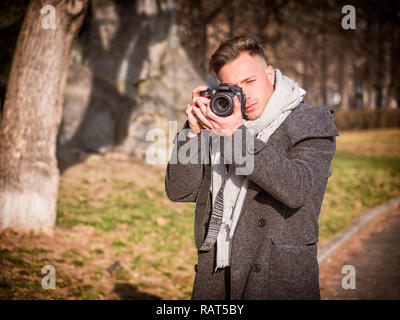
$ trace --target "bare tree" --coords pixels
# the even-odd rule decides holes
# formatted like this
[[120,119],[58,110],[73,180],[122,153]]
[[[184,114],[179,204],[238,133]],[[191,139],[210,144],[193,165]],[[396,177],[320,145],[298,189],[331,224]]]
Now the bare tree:
[[[0,127],[0,229],[10,228],[22,231],[40,231],[51,234],[55,223],[56,213],[56,205],[59,177],[55,152],[57,134],[62,112],[63,95],[69,63],[71,41],[77,33],[82,23],[88,0],[51,0],[44,2],[37,0],[31,0],[27,10],[17,43],[11,68]],[[55,29],[45,27],[44,19],[48,19],[55,12]],[[48,5],[48,11],[42,11],[44,5]]]

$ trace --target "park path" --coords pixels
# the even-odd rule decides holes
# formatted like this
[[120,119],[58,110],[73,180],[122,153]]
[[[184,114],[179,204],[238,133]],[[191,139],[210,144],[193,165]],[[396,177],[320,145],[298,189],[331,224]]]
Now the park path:
[[[320,276],[321,298],[325,300],[340,299],[348,300],[371,299],[400,299],[400,204],[397,205],[378,216],[364,226],[344,244],[335,251],[320,264]],[[347,272],[342,274],[342,267],[346,265],[354,266],[356,274],[355,281],[356,289],[342,289],[342,279],[349,273]]]

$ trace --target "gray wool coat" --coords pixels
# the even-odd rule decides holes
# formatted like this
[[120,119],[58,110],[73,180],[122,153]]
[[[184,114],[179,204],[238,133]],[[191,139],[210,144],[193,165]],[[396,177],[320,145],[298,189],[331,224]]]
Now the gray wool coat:
[[[318,219],[330,172],[331,163],[336,147],[336,138],[339,134],[333,120],[335,112],[325,107],[314,107],[300,103],[273,134],[266,143],[254,138],[254,171],[249,175],[250,183],[232,242],[230,274],[230,299],[320,299],[318,261],[317,263]],[[171,159],[167,167],[165,182],[166,193],[172,201],[189,202],[196,202],[194,229],[196,249],[200,247],[206,235],[211,209],[211,165],[199,163],[190,164],[174,163]],[[198,251],[198,261],[193,290],[192,299],[226,299],[226,272],[215,272],[215,246],[208,252]],[[200,139],[194,138],[175,141],[175,152],[179,152],[182,147],[189,151],[188,144],[197,144],[195,149],[199,153],[193,156],[200,160],[201,149]],[[246,150],[246,140],[242,138],[243,150]],[[243,125],[237,130],[245,130]]]

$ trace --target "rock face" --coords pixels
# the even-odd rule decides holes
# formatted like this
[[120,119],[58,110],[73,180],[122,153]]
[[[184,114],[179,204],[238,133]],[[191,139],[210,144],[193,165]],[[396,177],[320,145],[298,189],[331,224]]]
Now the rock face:
[[191,90],[203,82],[194,70],[190,61],[179,42],[175,20],[175,9],[173,1],[144,0],[134,1],[92,0],[88,15],[73,49],[73,59],[69,72],[62,121],[58,137],[58,157],[64,160],[71,160],[71,152],[78,149],[93,152],[104,152],[117,151],[144,158],[148,146],[155,142],[145,140],[150,129],[159,128],[168,133],[169,121],[179,121],[178,128],[185,118],[184,110],[191,97]]

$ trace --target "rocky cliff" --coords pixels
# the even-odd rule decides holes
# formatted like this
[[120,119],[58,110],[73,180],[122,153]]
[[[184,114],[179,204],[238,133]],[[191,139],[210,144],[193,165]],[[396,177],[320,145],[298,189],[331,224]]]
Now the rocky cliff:
[[146,141],[146,135],[152,128],[159,128],[168,133],[168,122],[179,120],[179,127],[185,118],[184,110],[191,97],[191,92],[194,87],[202,83],[185,52],[179,43],[175,18],[175,9],[173,1],[167,0],[163,1],[149,0],[132,1],[92,0],[85,22],[73,48],[73,57],[69,73],[62,120],[58,137],[58,156],[61,160],[74,161],[80,150],[91,152],[120,152],[144,158],[148,146],[154,142]]

